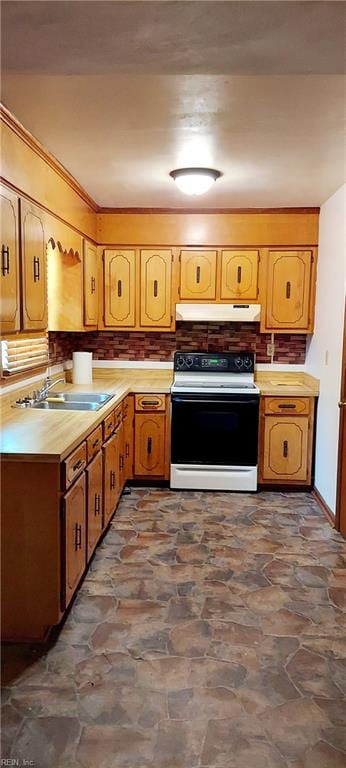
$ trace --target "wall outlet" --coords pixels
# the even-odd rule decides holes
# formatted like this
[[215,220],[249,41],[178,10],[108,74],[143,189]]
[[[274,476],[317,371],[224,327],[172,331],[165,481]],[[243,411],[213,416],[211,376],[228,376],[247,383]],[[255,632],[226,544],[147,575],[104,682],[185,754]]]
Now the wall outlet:
[[267,346],[267,356],[273,357],[274,355],[275,346],[274,343],[268,343]]

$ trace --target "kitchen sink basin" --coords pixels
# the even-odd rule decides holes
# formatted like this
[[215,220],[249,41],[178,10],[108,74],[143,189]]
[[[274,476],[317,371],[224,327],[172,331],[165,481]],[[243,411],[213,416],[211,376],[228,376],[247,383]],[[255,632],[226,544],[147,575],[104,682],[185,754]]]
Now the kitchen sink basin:
[[[66,393],[54,392],[49,397],[49,399],[40,401],[32,406],[34,409],[45,410],[51,410],[90,411],[97,411],[115,395],[96,393]],[[58,400],[52,398],[60,398]]]
[[87,393],[81,392],[77,393],[73,392],[64,392],[52,391],[49,395],[49,397],[60,398],[64,399],[65,403],[71,402],[78,403],[99,403],[103,405],[109,401],[114,395],[110,394],[98,393]]

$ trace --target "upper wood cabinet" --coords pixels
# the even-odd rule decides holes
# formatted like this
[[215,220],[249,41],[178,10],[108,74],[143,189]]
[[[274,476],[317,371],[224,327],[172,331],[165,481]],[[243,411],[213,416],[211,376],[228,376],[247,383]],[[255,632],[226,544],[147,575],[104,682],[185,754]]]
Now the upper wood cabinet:
[[3,186],[0,186],[1,220],[1,259],[0,282],[0,329],[2,334],[11,333],[20,330],[20,294],[19,271],[19,201],[18,196]]
[[180,300],[197,300],[199,301],[216,299],[216,277],[217,251],[211,250],[182,250],[180,256],[181,267],[180,284]]
[[140,289],[141,293],[140,314],[140,325],[144,327],[166,327],[170,328],[172,323],[172,251],[167,249],[161,250],[149,250],[146,249],[141,251],[140,276]]
[[220,295],[221,299],[238,300],[236,299],[256,300],[258,295],[258,274],[259,250],[235,250],[223,250],[221,256],[221,286]]
[[266,261],[266,274],[264,290],[265,300],[265,306],[262,319],[261,330],[300,332],[312,332],[313,327],[315,276],[315,262],[312,250],[268,250]]
[[104,326],[126,327],[130,328],[135,326],[136,322],[135,308],[136,300],[136,257],[135,250],[126,249],[104,250]]
[[98,270],[97,247],[88,240],[84,240],[83,257],[84,291],[84,324],[87,326],[97,326],[98,320]]
[[37,207],[21,199],[21,245],[22,267],[23,301],[23,330],[44,330],[47,326],[47,270],[45,237],[42,212]]

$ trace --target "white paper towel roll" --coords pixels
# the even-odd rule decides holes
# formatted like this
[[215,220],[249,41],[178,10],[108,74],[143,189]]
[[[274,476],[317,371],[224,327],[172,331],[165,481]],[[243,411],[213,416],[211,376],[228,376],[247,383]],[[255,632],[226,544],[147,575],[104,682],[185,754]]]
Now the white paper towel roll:
[[73,384],[79,384],[83,385],[92,383],[92,353],[86,352],[73,352],[72,380]]

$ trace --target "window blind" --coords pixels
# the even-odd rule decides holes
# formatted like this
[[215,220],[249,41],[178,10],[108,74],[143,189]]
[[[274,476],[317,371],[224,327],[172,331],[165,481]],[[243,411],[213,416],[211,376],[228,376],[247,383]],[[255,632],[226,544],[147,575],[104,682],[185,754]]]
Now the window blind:
[[1,360],[2,374],[6,376],[48,364],[48,340],[47,335],[43,335],[27,339],[5,340],[1,340]]

